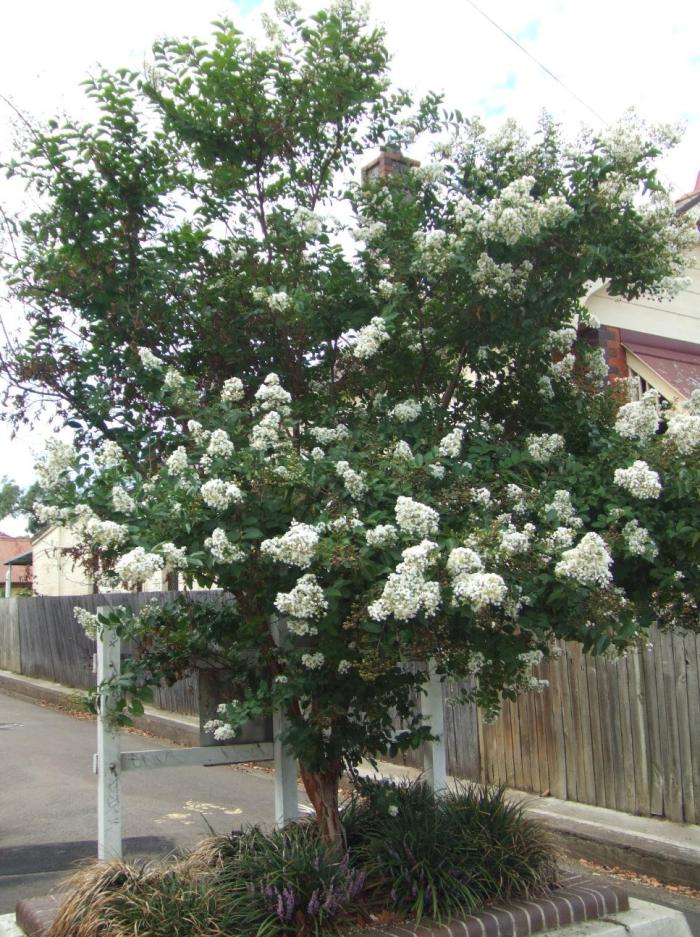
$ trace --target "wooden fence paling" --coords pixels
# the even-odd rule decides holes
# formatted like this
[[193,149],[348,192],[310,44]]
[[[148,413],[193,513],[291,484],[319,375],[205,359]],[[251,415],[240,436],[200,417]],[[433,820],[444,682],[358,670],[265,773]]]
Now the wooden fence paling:
[[[700,822],[700,636],[662,634],[652,628],[649,646],[630,653],[625,661],[583,656],[578,645],[562,644],[563,658],[543,664],[537,671],[550,685],[540,696],[527,695],[505,705],[502,717],[493,725],[485,725],[473,704],[462,706],[447,702],[459,693],[459,686],[446,684],[443,689],[449,772],[474,780],[503,783],[536,793],[548,790],[555,797],[594,803],[615,809],[689,822]],[[95,685],[91,664],[95,646],[74,619],[75,605],[95,612],[98,605],[128,604],[137,609],[152,600],[165,601],[167,593],[21,598],[0,601],[0,668],[84,689]],[[195,676],[156,691],[157,705],[182,714],[197,713],[197,685]],[[404,762],[419,767],[423,764],[421,751],[405,753]]]

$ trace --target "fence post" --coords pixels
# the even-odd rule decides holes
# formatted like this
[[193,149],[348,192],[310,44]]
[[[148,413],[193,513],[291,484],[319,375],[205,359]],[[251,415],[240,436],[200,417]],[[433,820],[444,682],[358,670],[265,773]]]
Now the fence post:
[[421,710],[426,722],[430,724],[432,734],[438,738],[434,741],[427,742],[424,747],[424,774],[426,782],[436,792],[447,790],[447,751],[444,735],[444,713],[442,689],[442,683],[436,672],[435,662],[431,659],[427,664],[428,678],[424,693],[421,698]]
[[[107,691],[100,688],[104,682],[120,674],[120,638],[110,628],[97,626],[97,742],[96,771],[98,779],[98,860],[118,859],[122,857],[121,802],[120,779],[121,772],[119,735],[112,720],[114,705],[112,695]],[[98,607],[97,614],[108,611],[107,607]]]

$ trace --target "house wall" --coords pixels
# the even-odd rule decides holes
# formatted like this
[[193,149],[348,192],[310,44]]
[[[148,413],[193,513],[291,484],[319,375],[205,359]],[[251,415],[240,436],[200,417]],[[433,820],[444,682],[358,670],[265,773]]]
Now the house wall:
[[631,301],[609,296],[604,286],[590,296],[586,304],[591,313],[596,316],[602,325],[614,330],[622,328],[658,336],[696,343],[700,342],[700,246],[692,252],[690,268],[685,272],[691,280],[691,285],[672,300],[657,301],[644,297]]
[[64,551],[77,545],[78,540],[75,534],[67,528],[59,527],[51,527],[33,542],[34,592],[38,595],[84,595],[93,593],[93,586],[89,578],[80,566],[76,566],[71,556],[67,555]]
[[[23,553],[27,552],[32,549],[31,539],[24,537],[14,537],[0,533],[0,568],[2,568],[2,578],[4,582],[7,571],[7,567],[3,565],[6,561]],[[19,566],[13,566],[11,569],[11,580],[13,584],[31,583],[31,567]]]

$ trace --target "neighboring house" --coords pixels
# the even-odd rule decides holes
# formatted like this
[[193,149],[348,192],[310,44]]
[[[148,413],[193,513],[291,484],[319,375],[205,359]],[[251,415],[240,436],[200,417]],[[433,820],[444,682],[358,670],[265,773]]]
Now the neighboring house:
[[9,598],[12,593],[31,587],[32,578],[31,555],[29,555],[27,564],[27,554],[31,554],[32,544],[29,537],[13,536],[0,532],[0,564],[5,574],[5,596]]
[[[93,594],[99,591],[124,591],[122,590],[100,590],[81,566],[75,562],[69,551],[79,543],[79,537],[67,527],[52,526],[40,533],[32,542],[34,575],[33,580],[33,590],[35,595],[78,595]],[[161,573],[153,576],[143,584],[143,591],[161,591],[168,588],[166,573]]]
[[[691,283],[673,299],[658,301],[644,297],[630,301],[608,295],[605,285],[594,287],[586,301],[587,308],[599,320],[598,342],[605,352],[611,378],[637,377],[639,393],[653,387],[671,403],[687,399],[695,388],[700,388],[700,239],[692,253],[691,265],[687,272]],[[695,189],[675,202],[678,213],[684,213],[700,204],[700,172]]]

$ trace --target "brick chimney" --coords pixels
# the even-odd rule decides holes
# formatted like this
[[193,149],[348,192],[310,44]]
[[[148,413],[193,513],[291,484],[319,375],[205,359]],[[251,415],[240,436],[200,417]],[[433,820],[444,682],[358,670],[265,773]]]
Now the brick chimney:
[[410,168],[420,166],[420,161],[411,159],[402,155],[400,148],[394,145],[388,144],[381,147],[379,156],[364,166],[362,170],[362,184],[396,174],[406,172]]

